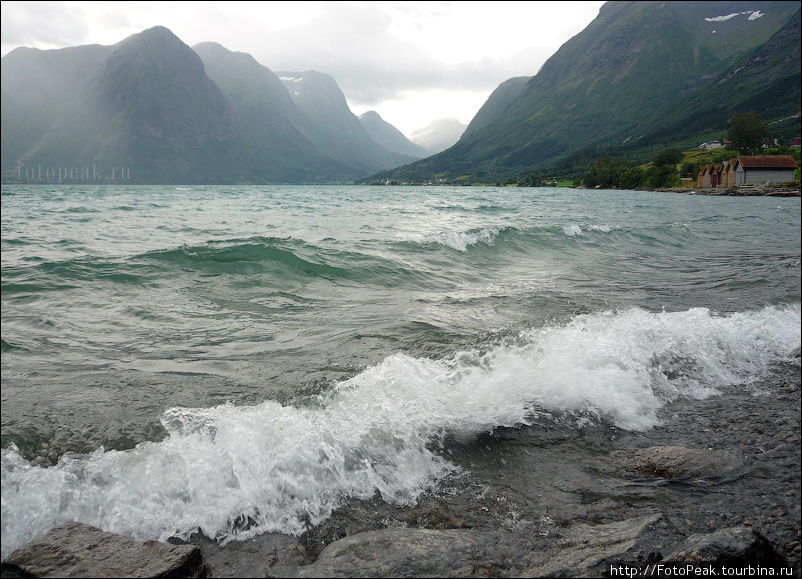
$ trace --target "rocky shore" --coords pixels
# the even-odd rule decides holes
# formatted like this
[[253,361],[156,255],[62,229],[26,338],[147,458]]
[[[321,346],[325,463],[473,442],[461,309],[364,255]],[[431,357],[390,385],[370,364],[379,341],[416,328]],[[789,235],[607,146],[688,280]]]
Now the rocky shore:
[[[347,502],[326,521],[299,537],[271,533],[221,547],[199,534],[184,545],[149,544],[149,548],[183,547],[184,551],[158,556],[164,561],[177,559],[177,569],[135,568],[127,576],[294,577],[486,577],[576,577],[732,575],[737,576],[801,576],[800,519],[800,356],[798,348],[790,359],[776,365],[760,384],[731,388],[705,400],[679,400],[661,409],[662,425],[645,432],[630,432],[593,420],[578,428],[560,417],[540,418],[532,426],[500,429],[469,441],[449,440],[442,452],[462,471],[409,507],[394,506],[380,499]],[[15,552],[3,564],[2,576],[64,576],[65,567],[53,567],[54,551],[73,576],[98,576],[97,558],[116,565],[109,576],[122,576],[119,546],[104,550],[102,541],[85,541],[82,529],[73,527],[64,538],[31,544]]]
[[753,185],[733,186],[710,188],[702,188],[685,186],[657,189],[661,191],[685,193],[699,195],[722,196],[765,196],[788,197],[800,197],[800,184],[765,184],[763,185]]

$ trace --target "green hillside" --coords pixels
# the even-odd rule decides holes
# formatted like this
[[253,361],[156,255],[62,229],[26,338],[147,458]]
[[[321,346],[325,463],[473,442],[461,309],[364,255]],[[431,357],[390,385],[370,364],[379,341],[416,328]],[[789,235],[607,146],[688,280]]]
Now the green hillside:
[[[667,147],[678,141],[690,142],[714,131],[726,131],[726,119],[735,110],[751,105],[770,122],[799,111],[799,40],[793,36],[794,19],[798,28],[798,4],[787,2],[608,2],[588,27],[561,47],[495,120],[465,134],[457,144],[438,155],[401,168],[376,175],[375,180],[424,182],[434,179],[492,182],[504,181],[550,167],[568,168],[573,163],[587,163],[601,153],[623,153],[648,157],[656,147]],[[774,65],[761,61],[750,68],[751,81],[743,82],[735,69],[762,47]],[[736,79],[724,88],[711,83],[730,74]],[[739,15],[722,21],[705,19],[730,14]],[[710,102],[720,109],[710,117]]]

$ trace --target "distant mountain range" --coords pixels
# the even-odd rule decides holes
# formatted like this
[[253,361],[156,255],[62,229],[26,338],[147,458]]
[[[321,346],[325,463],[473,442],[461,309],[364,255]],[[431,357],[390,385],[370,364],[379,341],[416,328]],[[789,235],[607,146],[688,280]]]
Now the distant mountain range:
[[389,150],[398,153],[418,158],[422,158],[433,154],[423,147],[411,141],[399,130],[391,124],[386,121],[375,111],[369,111],[359,116],[360,122],[371,138]]
[[426,149],[430,155],[438,153],[450,147],[458,141],[466,129],[467,125],[453,118],[446,118],[433,121],[428,125],[411,133],[410,137],[413,142]]
[[454,119],[435,123],[407,138],[373,111],[356,118],[333,77],[316,71],[275,73],[247,54],[230,51],[216,43],[202,43],[190,48],[165,27],[154,27],[111,46],[88,45],[57,50],[17,49],[2,58],[0,171],[4,182],[20,180],[29,182],[234,183],[431,182],[490,182],[519,178],[540,171],[570,175],[603,154],[628,155],[633,161],[646,160],[658,150],[671,146],[687,147],[726,135],[728,119],[736,112],[755,110],[768,122],[775,136],[785,141],[800,135],[800,11],[798,2],[740,0],[704,2],[607,1],[594,21],[566,43],[532,77],[515,77],[500,84],[467,127]]
[[728,119],[736,112],[755,110],[769,123],[776,136],[785,141],[800,134],[800,3],[790,2],[721,1],[717,2],[606,2],[592,23],[561,47],[532,78],[513,78],[500,85],[481,109],[457,144],[439,154],[373,177],[374,181],[422,182],[463,180],[486,182],[521,177],[538,170],[575,171],[578,165],[608,153],[646,160],[657,150],[671,146],[688,147],[726,134]]
[[322,153],[356,168],[360,173],[369,174],[378,171],[383,167],[393,167],[413,161],[417,158],[390,151],[372,139],[359,120],[349,109],[345,97],[336,82],[330,75],[311,70],[302,72],[291,72],[285,71],[277,73],[296,105],[304,115],[307,121],[305,135]]
[[111,46],[84,46],[57,50],[17,49],[2,58],[2,176],[4,181],[171,183],[305,183],[350,181],[421,158],[425,152],[415,155],[395,153],[373,140],[347,106],[344,96],[332,77],[316,72],[282,73],[283,80],[248,54],[232,52],[215,43],[202,43],[191,49],[165,27],[154,27]]

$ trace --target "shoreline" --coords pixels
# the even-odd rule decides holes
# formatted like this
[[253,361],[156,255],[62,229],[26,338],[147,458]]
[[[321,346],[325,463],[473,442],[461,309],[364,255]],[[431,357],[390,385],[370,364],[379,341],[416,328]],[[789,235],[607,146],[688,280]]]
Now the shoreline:
[[800,197],[801,192],[799,185],[777,184],[766,184],[762,185],[751,185],[705,188],[681,186],[653,189],[647,189],[651,191],[684,193],[694,195],[719,196],[759,196],[782,197]]

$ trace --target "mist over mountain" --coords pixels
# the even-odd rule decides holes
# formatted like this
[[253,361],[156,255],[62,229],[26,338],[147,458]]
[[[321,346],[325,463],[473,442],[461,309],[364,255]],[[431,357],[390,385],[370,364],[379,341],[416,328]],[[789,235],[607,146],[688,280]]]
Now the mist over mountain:
[[19,48],[3,58],[2,93],[2,160],[4,177],[35,167],[91,174],[90,180],[115,180],[129,176],[135,182],[195,183],[224,181],[240,173],[241,133],[222,93],[204,73],[203,65],[196,54],[164,27],[156,27],[130,37],[111,47],[90,47],[45,51]]
[[306,118],[294,102],[278,76],[247,53],[233,52],[216,43],[206,42],[194,46],[193,50],[201,57],[207,75],[222,90],[248,139],[250,168],[255,175],[263,174],[266,179],[284,182],[315,182],[338,177],[343,178],[360,175],[354,168],[323,155],[301,131],[300,126],[308,135],[311,131],[306,125]]
[[799,5],[791,2],[607,2],[596,19],[581,32],[563,45],[527,83],[510,103],[508,98],[516,84],[501,85],[457,144],[442,153],[396,170],[376,175],[377,180],[426,181],[434,176],[447,180],[466,175],[477,181],[492,181],[523,176],[540,168],[557,165],[582,152],[585,158],[611,152],[645,158],[656,148],[702,142],[711,135],[726,134],[728,119],[736,112],[753,109],[784,132],[799,134],[799,38],[792,32],[799,27]]
[[377,167],[395,167],[416,160],[412,157],[390,151],[373,140],[350,109],[344,95],[334,79],[330,75],[312,70],[301,72],[282,71],[277,73],[295,103],[305,116],[306,123],[298,128],[322,153],[355,168],[362,173],[369,173],[377,171]]
[[45,182],[212,183],[293,183],[350,181],[412,161],[417,158],[389,151],[372,139],[349,108],[339,87],[331,76],[310,72],[291,94],[276,74],[245,53],[232,52],[215,43],[202,43],[191,49],[165,27],[153,27],[111,46],[92,45],[55,50],[17,49],[2,58],[2,176],[5,181]]
[[467,125],[453,118],[446,118],[444,119],[437,119],[426,126],[413,132],[410,136],[411,140],[418,145],[426,149],[431,154],[436,154],[448,148],[458,141],[466,129]]
[[468,126],[451,118],[438,121],[406,137],[372,111],[357,119],[333,77],[317,71],[275,73],[249,55],[209,42],[190,48],[165,27],[156,26],[109,46],[90,45],[53,50],[18,48],[2,58],[1,155],[3,181],[38,182],[221,183],[314,183],[362,180],[427,182],[432,179],[490,182],[520,178],[539,170],[558,168],[566,174],[581,169],[581,164],[604,154],[628,155],[632,160],[648,160],[656,149],[672,146],[688,147],[725,134],[733,113],[754,110],[768,122],[775,135],[783,140],[800,134],[800,14],[798,2],[740,0],[709,2],[607,1],[594,21],[562,46],[534,75],[509,78],[496,88]]
[[378,143],[387,149],[394,152],[417,158],[422,158],[428,156],[429,152],[425,149],[409,140],[404,134],[391,124],[386,121],[375,111],[368,111],[359,116],[359,119],[367,133]]

